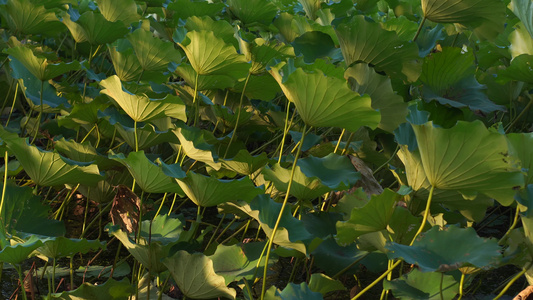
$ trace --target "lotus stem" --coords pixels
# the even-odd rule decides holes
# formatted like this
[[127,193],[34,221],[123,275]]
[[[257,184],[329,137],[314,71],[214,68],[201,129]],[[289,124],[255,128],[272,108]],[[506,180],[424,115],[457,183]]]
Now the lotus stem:
[[[282,162],[281,161],[283,153],[284,146],[287,134],[289,130],[292,123],[292,117],[290,122],[289,123],[290,104],[292,102],[288,101],[286,114],[285,123],[282,140],[280,145],[281,145],[280,153],[279,156],[278,160],[278,164]],[[294,113],[293,116],[294,118]]]
[[271,238],[269,240],[267,248],[265,262],[265,266],[263,274],[263,278],[261,296],[261,300],[264,300],[266,289],[266,280],[268,268],[267,268],[274,239],[278,229],[283,213],[288,202],[293,181],[296,167],[299,157],[301,153],[302,146],[304,142],[305,137],[307,128],[307,124],[304,123],[304,127],[302,131],[302,137],[296,154],[294,160],[291,171],[290,179],[288,185],[285,197],[280,211],[274,227],[271,234]]
[[527,271],[533,264],[533,263],[528,263],[525,268],[510,280],[509,282],[502,290],[493,300],[496,300],[502,297],[507,291],[520,277],[524,275]]
[[134,129],[135,145],[135,151],[138,152],[139,150],[138,136],[137,129],[137,122],[135,119],[134,124]]
[[444,300],[443,291],[443,284],[444,274],[445,273],[441,272],[440,288],[440,290],[439,288],[440,296],[441,300]]
[[459,296],[457,300],[461,300],[463,296],[463,292],[465,276],[465,273],[462,273],[460,281],[459,290]]
[[424,16],[424,17],[419,25],[419,26],[415,35],[412,41],[415,42],[419,35],[424,24],[426,20],[426,16]]
[[423,230],[423,229],[425,226],[429,213],[433,195],[435,187],[432,184],[428,198],[426,207],[421,225],[418,230],[413,239],[409,245],[410,246],[412,246],[418,236]]
[[[3,218],[4,216],[3,209],[5,201],[6,189],[8,173],[8,162],[9,158],[8,156],[8,152],[6,149],[4,156],[4,175],[2,193],[0,204],[0,215],[2,223],[4,222]],[[4,231],[6,227],[2,226],[2,231]]]
[[341,142],[342,139],[344,135],[346,130],[345,131],[344,127],[341,133],[341,135],[340,135],[335,148],[334,151],[334,153],[337,153],[337,151]]
[[24,279],[21,268],[21,265],[17,265],[13,264],[13,265],[17,271],[18,275],[19,275],[20,287],[22,298],[23,300],[27,300],[27,296],[24,287]]
[[199,76],[198,72],[196,72],[195,82],[195,86],[193,98],[193,105],[195,105],[195,112],[193,126],[196,126],[198,122],[199,116],[199,108],[200,110],[199,100],[197,101],[198,88],[198,84]]
[[240,98],[236,121],[234,129],[224,155],[224,158],[227,158],[227,155],[231,145],[234,140],[236,135],[237,135],[237,131],[239,123],[241,113],[242,109],[243,101],[248,83],[251,76],[251,72],[248,72]]
[[336,279],[337,279],[343,274],[358,263],[369,255],[369,253],[367,253],[353,262],[351,263],[346,267],[340,271],[331,278]]
[[220,228],[226,216],[226,214],[223,214],[223,215],[217,226],[213,232],[213,233],[205,248],[206,249],[208,249],[214,238],[217,232]]
[[18,92],[19,82],[17,81],[15,92],[9,115],[7,120],[6,123],[5,127],[7,127],[9,124],[14,108],[14,107],[16,100]]
[[164,193],[164,195],[161,203],[153,219],[154,221],[155,219],[159,214],[164,204],[168,193]]
[[514,120],[509,125],[505,131],[505,133],[509,133],[509,132],[513,126],[517,123],[518,120],[522,117],[528,112],[530,108],[533,103],[533,97],[529,96],[530,100],[526,106]]
[[[3,113],[3,112],[7,104],[7,100],[11,91],[13,87],[14,83],[15,82],[11,81],[8,91],[5,96],[3,101],[2,106],[0,110],[0,113],[4,114]],[[17,87],[18,89],[18,85],[17,83]],[[0,68],[1,70],[1,66]]]
[[352,132],[349,137],[343,150],[341,154],[341,155],[345,155],[346,151],[347,152],[351,142],[354,136],[354,133]]
[[399,260],[397,262],[393,264],[390,268],[381,275],[373,282],[362,290],[355,296],[350,300],[354,300],[358,299],[365,293],[373,287],[382,280],[399,265],[403,261]]
[[40,100],[40,110],[38,115],[37,122],[34,135],[32,141],[31,140],[31,145],[33,145],[38,134],[41,120],[43,113],[44,113],[43,100],[44,81],[42,79],[41,81]]
[[518,222],[518,220],[520,213],[520,208],[517,204],[515,215],[513,221],[511,225],[507,231],[501,239],[499,240],[498,245],[503,245],[509,237],[509,236],[512,231],[516,226]]

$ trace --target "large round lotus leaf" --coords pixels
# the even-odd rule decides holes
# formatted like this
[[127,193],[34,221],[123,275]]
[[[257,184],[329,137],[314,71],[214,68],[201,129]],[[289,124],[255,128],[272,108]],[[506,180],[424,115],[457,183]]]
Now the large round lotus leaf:
[[293,283],[289,283],[281,292],[274,286],[268,289],[265,295],[265,300],[298,300],[302,299],[317,300],[322,300],[323,298],[321,293],[312,291],[307,284],[304,282],[299,285]]
[[200,299],[208,299],[220,297],[232,299],[236,299],[236,290],[226,287],[224,277],[216,274],[213,268],[213,261],[208,257],[201,253],[190,254],[185,251],[179,251],[172,256],[164,258],[162,262],[167,267],[180,290],[187,298]]
[[254,23],[261,23],[267,25],[271,24],[273,20],[276,16],[278,12],[277,7],[273,3],[269,1],[255,0],[228,0],[227,3],[231,12],[246,25],[250,25]]
[[346,245],[351,243],[358,237],[364,234],[380,231],[386,229],[393,215],[396,206],[396,202],[402,197],[400,195],[386,188],[382,194],[372,196],[371,200],[363,207],[352,210],[351,216],[349,220],[345,222],[341,221],[337,222],[337,241],[342,245]]
[[80,64],[76,61],[69,63],[60,62],[56,63],[49,62],[48,59],[35,56],[32,50],[23,46],[5,49],[4,52],[10,55],[12,59],[16,59],[22,63],[35,77],[42,81],[46,81],[68,72],[80,69]]
[[399,39],[396,33],[383,29],[380,24],[373,22],[366,21],[364,16],[361,15],[350,18],[348,22],[341,23],[335,29],[346,64],[350,66],[354,63],[363,61],[368,64],[372,64],[377,71],[382,71],[391,76],[395,76],[406,79],[412,82],[416,80],[420,73],[420,67],[417,61],[419,59],[418,48],[416,44]]
[[320,179],[321,183],[333,190],[338,191],[345,190],[351,187],[361,178],[361,174],[356,170],[348,157],[339,155],[334,153],[331,153],[326,156],[321,158],[311,156],[298,160],[297,165],[299,166],[302,173],[309,177],[316,177]]
[[325,76],[321,70],[315,70],[313,73],[307,72],[300,68],[294,70],[294,66],[282,63],[274,67],[272,67],[270,71],[282,89],[285,95],[290,101],[294,103],[299,114],[305,123],[310,126],[319,127],[338,127],[347,129],[354,132],[362,126],[366,126],[374,128],[379,124],[381,116],[379,112],[372,109],[370,97],[366,96],[361,96],[349,88],[345,80],[334,77]]
[[149,239],[153,242],[159,242],[164,245],[172,244],[176,242],[180,238],[180,234],[184,231],[185,222],[182,215],[174,216],[176,215],[169,216],[166,214],[160,214],[155,217],[152,221],[146,220],[141,223],[141,227],[140,236],[147,240]]
[[113,42],[117,39],[124,36],[129,31],[123,23],[119,21],[117,22],[111,22],[105,19],[102,14],[91,11],[87,11],[80,16],[78,11],[70,11],[70,14],[65,14],[62,21],[68,28],[72,36],[77,43],[88,42],[92,45],[99,45]]
[[397,258],[401,258],[408,263],[413,264],[417,264],[422,272],[431,272],[435,271],[444,272],[455,270],[464,266],[489,267],[498,262],[501,256],[501,249],[496,239],[485,239],[478,236],[473,228],[469,227],[464,229],[453,226],[447,227],[443,230],[439,230],[439,226],[435,226],[422,235],[410,246],[394,243],[387,243],[388,255],[390,259]]
[[497,110],[504,111],[505,107],[497,105],[490,101],[484,92],[485,86],[478,83],[475,77],[475,71],[474,54],[470,51],[466,52],[459,48],[455,47],[445,47],[441,52],[435,53],[425,58],[422,73],[419,79],[423,83],[422,94],[423,99],[427,101],[436,100],[441,104],[459,108],[467,107],[474,111],[479,110],[484,113],[489,113]]
[[134,291],[133,287],[126,278],[121,281],[117,281],[113,279],[109,279],[103,284],[93,285],[95,284],[85,283],[73,291],[67,291],[60,293],[51,295],[51,299],[66,300],[102,299],[107,299],[124,300],[128,299]]
[[509,156],[509,149],[505,136],[492,130],[488,130],[480,120],[471,123],[459,121],[457,125],[449,129],[435,127],[432,122],[421,125],[412,125],[415,133],[424,171],[431,186],[438,189],[451,190],[457,190],[467,197],[475,196],[479,192],[495,199],[504,205],[509,205],[514,201],[515,189],[524,185],[524,177],[513,164],[513,158]]
[[[400,278],[391,281],[385,280],[383,284],[383,289],[390,289],[395,297],[400,299],[421,300],[430,300],[453,299],[458,292],[459,286],[453,276],[436,272],[424,273],[415,268],[410,272]],[[442,298],[441,295],[441,279],[442,281]]]
[[42,246],[37,249],[37,252],[45,256],[50,258],[55,259],[63,257],[70,257],[78,253],[87,253],[87,252],[105,248],[105,242],[101,242],[98,240],[76,239],[71,239],[64,237],[53,237],[45,240]]
[[211,132],[195,127],[182,126],[173,131],[178,138],[182,149],[188,157],[205,163],[212,167],[216,170],[220,169],[221,165],[218,159],[217,149],[216,145],[218,141]]
[[126,37],[130,42],[143,71],[166,71],[167,67],[170,62],[178,62],[182,59],[180,53],[175,49],[173,44],[169,42],[165,42],[158,38],[153,36],[152,32],[139,28]]
[[125,24],[130,24],[139,20],[141,18],[137,13],[137,6],[134,0],[96,0],[99,9],[105,19],[111,22],[121,21]]
[[60,31],[65,28],[59,21],[53,10],[48,10],[38,2],[36,2],[29,0],[10,0],[0,2],[0,14],[4,17],[7,22],[7,24],[14,32],[18,32],[29,35],[36,34],[52,34]]
[[4,247],[0,252],[0,261],[7,263],[15,264],[19,264],[26,260],[33,251],[42,245],[42,241],[36,236],[31,236],[28,240],[23,243],[21,243]]
[[186,121],[185,106],[180,98],[172,95],[168,95],[162,99],[151,99],[144,95],[142,96],[132,94],[123,90],[122,85],[118,76],[114,75],[99,83],[105,88],[101,93],[105,94],[114,99],[119,106],[135,121],[140,122],[144,122],[153,119],[161,118],[166,116],[175,118],[181,120]]
[[263,189],[256,187],[248,177],[244,177],[240,179],[230,180],[224,180],[199,174],[189,171],[186,178],[176,179],[179,184],[187,196],[198,206],[206,207],[215,206],[222,203],[233,201],[243,200],[249,202],[257,195],[263,194]]
[[130,152],[127,158],[121,153],[110,156],[110,158],[124,165],[135,179],[136,183],[140,186],[143,191],[149,193],[174,193],[183,194],[183,192],[179,185],[171,177],[167,176],[159,166],[148,159],[143,151],[137,152]]
[[437,23],[458,23],[473,28],[475,33],[480,37],[490,39],[494,39],[498,34],[504,30],[504,25],[506,18],[506,6],[504,2],[499,0],[486,0],[482,1],[474,0],[422,0],[421,5],[425,18]]
[[359,63],[347,69],[344,76],[348,81],[354,91],[362,95],[366,94],[371,97],[372,107],[379,110],[381,114],[381,121],[378,127],[389,132],[393,132],[401,123],[405,122],[405,118],[407,114],[407,103],[404,102],[402,97],[396,94],[393,89],[389,78],[375,72],[371,67],[363,63]]
[[174,39],[182,48],[185,52],[188,58],[190,63],[196,72],[200,75],[214,74],[231,75],[236,78],[245,77],[250,67],[244,56],[237,53],[236,49],[210,31],[201,30],[188,32],[185,36],[178,34],[174,34]]
[[53,152],[44,151],[34,146],[29,145],[26,139],[20,138],[15,134],[10,133],[0,127],[0,137],[6,144],[11,153],[14,153],[26,172],[35,183],[40,186],[53,186],[65,184],[76,184],[81,183],[89,185],[94,185],[104,178],[100,174],[97,166],[93,164],[81,163],[65,159],[58,154]]

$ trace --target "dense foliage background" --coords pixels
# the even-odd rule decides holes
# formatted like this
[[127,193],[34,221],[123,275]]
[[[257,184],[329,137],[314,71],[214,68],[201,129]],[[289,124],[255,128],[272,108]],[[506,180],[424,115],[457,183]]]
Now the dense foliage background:
[[1,106],[0,152],[4,154],[2,194],[0,205],[0,259],[2,263],[2,295],[36,299],[40,295],[49,299],[215,299],[359,299],[408,299],[497,298],[517,293],[532,276],[533,252],[533,172],[532,98],[533,70],[533,2],[529,0],[205,0],[0,0],[0,101]]

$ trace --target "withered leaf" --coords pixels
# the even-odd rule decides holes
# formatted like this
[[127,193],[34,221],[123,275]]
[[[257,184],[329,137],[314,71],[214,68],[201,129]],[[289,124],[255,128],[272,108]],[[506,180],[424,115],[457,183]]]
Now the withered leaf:
[[115,188],[117,193],[113,200],[113,204],[110,213],[111,218],[113,225],[120,225],[121,229],[126,232],[131,233],[137,231],[139,219],[140,200],[135,193],[131,191],[131,189],[124,185],[119,185]]

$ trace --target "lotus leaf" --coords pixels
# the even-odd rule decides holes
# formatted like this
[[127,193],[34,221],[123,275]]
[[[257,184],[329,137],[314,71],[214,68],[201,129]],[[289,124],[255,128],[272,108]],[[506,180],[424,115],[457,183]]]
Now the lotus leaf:
[[30,0],[8,0],[0,4],[0,13],[4,18],[9,26],[15,33],[32,34],[54,34],[59,32],[64,28],[55,15],[53,11],[47,9],[39,2],[36,3]]
[[79,287],[72,291],[67,291],[60,293],[51,295],[51,299],[70,300],[99,299],[110,299],[125,300],[129,298],[134,289],[126,278],[120,281],[112,279],[108,279],[105,283],[96,285],[88,283],[84,283]]
[[20,243],[13,245],[9,245],[0,250],[0,261],[3,262],[13,264],[20,264],[30,256],[35,250],[41,246],[43,242],[36,236],[32,235],[31,237],[22,243]]
[[134,0],[96,0],[96,2],[100,11],[106,20],[112,22],[121,21],[125,24],[129,24],[137,21],[141,18],[137,13],[137,6]]
[[513,58],[509,67],[503,70],[498,73],[500,81],[505,82],[511,80],[522,81],[531,84],[533,83],[533,55],[523,54]]
[[90,11],[85,12],[80,15],[79,12],[71,10],[69,14],[65,14],[62,21],[68,28],[73,37],[77,43],[87,42],[93,45],[99,45],[113,42],[117,39],[124,36],[128,31],[128,30],[121,21],[113,22],[106,20],[104,16],[101,14]]
[[266,300],[295,300],[300,299],[321,300],[323,299],[322,294],[312,291],[307,284],[304,282],[299,285],[293,283],[289,283],[281,292],[274,287],[272,287],[266,292],[265,297]]
[[228,5],[231,12],[246,25],[250,25],[256,23],[261,23],[266,25],[270,24],[275,17],[278,11],[274,4],[268,1],[254,0],[228,0]]
[[[174,144],[178,143],[176,136],[171,130],[164,131],[160,131],[156,130],[154,126],[150,124],[147,124],[142,127],[137,129],[137,136],[138,146],[140,150],[146,149],[156,145],[159,145],[166,142]],[[114,124],[114,126],[118,133],[130,147],[135,148],[136,144],[135,131],[133,127],[127,127],[118,122]]]
[[182,59],[180,53],[175,49],[173,44],[169,42],[165,42],[158,38],[154,37],[152,33],[141,28],[139,28],[126,37],[131,44],[140,65],[143,71],[167,71],[167,65],[171,62],[178,62]]
[[240,174],[243,175],[250,175],[267,164],[268,160],[266,153],[262,153],[256,156],[252,156],[247,150],[241,149],[234,157],[227,159],[222,159],[220,160],[222,167]]
[[326,275],[319,273],[315,273],[311,275],[309,283],[309,289],[315,292],[319,292],[324,296],[328,293],[334,291],[342,290],[346,290],[343,284],[339,281],[331,278]]
[[[426,300],[439,300],[443,297],[446,299],[453,299],[458,292],[459,285],[451,275],[446,275],[436,272],[426,273],[413,269],[412,271],[400,278],[389,281],[388,280],[384,281],[383,285],[385,289],[390,289],[395,297],[401,299]],[[442,288],[442,296],[441,293],[441,286]]]
[[44,243],[37,250],[37,252],[49,258],[55,259],[63,257],[71,257],[78,253],[82,253],[84,254],[90,251],[93,251],[101,249],[105,249],[105,243],[98,240],[76,239],[71,239],[64,237],[58,236],[60,237],[48,238],[42,242]]
[[187,0],[177,0],[168,4],[167,9],[172,10],[174,13],[173,18],[178,19],[186,20],[190,17],[195,17],[208,16],[213,17],[220,12],[225,7],[223,3],[210,3],[206,1],[199,2]]

